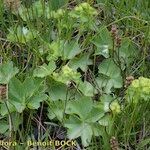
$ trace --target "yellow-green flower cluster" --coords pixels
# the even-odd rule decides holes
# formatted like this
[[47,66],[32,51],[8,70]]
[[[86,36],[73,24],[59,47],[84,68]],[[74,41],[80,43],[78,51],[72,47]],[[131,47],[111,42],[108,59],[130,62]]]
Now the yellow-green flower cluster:
[[75,7],[74,9],[70,14],[71,17],[76,18],[81,18],[81,19],[91,16],[97,15],[98,14],[95,8],[91,7],[88,3],[84,2],[86,3],[81,3],[80,5]]
[[57,19],[62,18],[65,14],[65,10],[63,9],[59,9],[56,11],[52,11],[51,13],[52,17],[56,18]]
[[110,108],[113,113],[120,113],[121,112],[121,108],[117,100],[113,101],[110,105]]
[[127,97],[128,101],[132,100],[132,101],[137,103],[139,100],[150,100],[150,79],[148,78],[142,77],[137,78],[139,79],[134,80],[128,88],[127,91]]
[[86,13],[90,14],[91,15],[97,15],[98,14],[96,10],[97,9],[95,9],[89,5],[89,4],[85,2],[86,3],[81,3],[80,5],[75,7],[75,11],[78,12],[82,13],[86,11]]
[[54,73],[53,75],[54,79],[60,82],[67,84],[71,81],[73,81],[78,82],[80,79],[80,73],[77,72],[73,70],[69,67],[67,66],[69,65],[65,65],[64,67],[63,65],[61,72],[59,73]]
[[139,79],[134,80],[131,85],[131,87],[136,89],[136,88],[140,89],[141,92],[148,94],[150,94],[150,79],[142,77],[139,77]]

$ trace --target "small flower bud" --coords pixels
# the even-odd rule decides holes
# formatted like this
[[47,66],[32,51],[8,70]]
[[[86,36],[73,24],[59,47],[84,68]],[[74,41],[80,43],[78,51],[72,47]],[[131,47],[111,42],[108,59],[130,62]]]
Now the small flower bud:
[[127,78],[126,76],[125,84],[125,88],[129,86],[132,82],[134,79],[134,77],[132,76],[128,76]]
[[6,97],[7,93],[7,90],[6,85],[0,85],[0,100],[6,99],[7,95]]
[[118,32],[117,33],[117,29],[116,25],[112,25],[111,32],[111,36],[115,39],[116,36]]
[[118,143],[118,142],[116,138],[114,137],[113,136],[110,140],[111,150],[118,150],[118,146],[119,148]]
[[121,108],[117,100],[116,100],[112,102],[110,106],[111,111],[114,113],[120,113],[121,112]]
[[121,39],[117,34],[116,39],[116,44],[115,42],[116,46],[116,47],[120,47],[121,45]]

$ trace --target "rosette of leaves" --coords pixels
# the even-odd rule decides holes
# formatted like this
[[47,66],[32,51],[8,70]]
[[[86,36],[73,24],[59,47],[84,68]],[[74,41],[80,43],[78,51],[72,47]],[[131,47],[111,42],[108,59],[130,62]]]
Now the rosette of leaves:
[[[117,112],[118,114],[118,104],[117,107],[112,103],[113,97],[112,97],[108,95],[104,95],[101,97],[101,101],[97,102],[93,102],[93,100],[89,97],[85,96],[81,96],[81,95],[74,99],[65,101],[66,96],[61,96],[65,99],[62,100],[60,95],[52,95],[54,96],[50,96],[50,101],[48,109],[48,118],[52,120],[53,119],[58,119],[61,123],[63,120],[65,126],[68,130],[67,129],[67,134],[69,139],[75,139],[79,137],[81,138],[82,142],[82,143],[85,147],[89,145],[93,136],[102,136],[105,131],[105,130],[107,126],[107,132],[109,132],[109,127],[110,129],[112,121],[112,117],[109,112]],[[53,101],[53,97],[58,97],[57,98],[57,100]],[[112,104],[112,108],[113,110],[110,109],[110,104]],[[61,86],[57,84],[56,86],[60,87]],[[63,95],[62,91],[60,94]],[[61,91],[63,90],[59,88]],[[116,105],[116,100],[115,103]]]
[[72,101],[69,101],[67,104],[65,113],[68,114],[69,114],[69,120],[68,118],[65,122],[65,127],[69,128],[68,129],[68,133],[67,131],[68,137],[70,139],[74,139],[80,137],[81,137],[82,143],[84,146],[88,146],[90,143],[93,135],[94,136],[100,136],[103,129],[101,125],[97,122],[104,116],[104,112],[102,109],[98,108],[95,107],[93,102],[91,98],[83,96],[80,99]]
[[[40,106],[40,102],[41,102],[47,99],[47,97],[45,93],[45,87],[42,79],[36,79],[32,77],[28,77],[22,82],[18,79],[14,77],[14,78],[11,79],[8,85],[8,97],[7,104],[10,112],[17,112],[22,113],[24,109],[38,109]],[[5,115],[9,113],[8,112],[6,108],[6,106],[2,101],[0,111],[1,115]]]
[[149,101],[150,99],[150,79],[148,78],[143,77],[139,77],[138,79],[133,80],[131,84],[128,88],[126,92],[126,97],[129,102],[138,103],[138,102],[142,102],[143,100],[145,101]]
[[[79,99],[71,101],[68,102],[66,108],[65,113],[68,114],[69,114],[69,119],[66,119],[65,122],[65,127],[69,128],[68,129],[68,136],[70,139],[74,139],[80,137],[81,137],[82,143],[84,146],[88,146],[90,143],[93,136],[103,136],[103,133],[106,132],[109,134],[109,131],[111,127],[112,123],[112,116],[108,112],[112,111],[111,110],[109,107],[113,99],[114,98],[108,95],[105,95],[101,97],[101,101],[97,102],[93,102],[91,98],[90,97],[82,96]],[[113,112],[117,110],[118,112],[118,108],[114,110],[113,111]]]

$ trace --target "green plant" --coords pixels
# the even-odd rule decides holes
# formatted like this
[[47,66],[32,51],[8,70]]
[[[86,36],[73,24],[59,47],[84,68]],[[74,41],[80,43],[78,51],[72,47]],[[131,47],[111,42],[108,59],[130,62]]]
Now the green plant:
[[[11,137],[22,143],[29,139],[37,140],[53,139],[56,132],[53,127],[65,128],[66,134],[63,135],[63,139],[75,139],[78,145],[83,149],[111,150],[114,138],[118,148],[127,149],[143,149],[147,150],[149,147],[149,131],[144,131],[148,124],[149,118],[146,118],[149,112],[149,72],[147,71],[149,67],[149,21],[148,2],[132,1],[98,1],[100,0],[83,2],[79,0],[71,2],[67,0],[43,1],[38,0],[34,2],[26,1],[20,1],[12,6],[8,3],[0,3],[0,27],[0,36],[0,73],[0,86],[6,87],[6,93],[3,97],[5,90],[0,91],[0,120],[2,129],[0,133],[6,137],[11,133]],[[131,75],[136,77],[143,76],[126,85],[126,79]],[[36,129],[37,134],[31,130]],[[24,145],[24,149],[28,145]],[[54,146],[53,149],[58,149]],[[34,133],[35,137],[32,137]]]

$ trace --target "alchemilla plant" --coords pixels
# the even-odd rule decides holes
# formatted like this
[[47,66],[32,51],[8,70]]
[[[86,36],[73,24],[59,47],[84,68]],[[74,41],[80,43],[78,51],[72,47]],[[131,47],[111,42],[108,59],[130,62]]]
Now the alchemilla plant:
[[148,2],[120,1],[100,0],[90,1],[80,1],[59,0],[45,1],[37,0],[33,1],[7,0],[1,0],[0,7],[0,36],[0,133],[0,137],[3,141],[16,141],[16,146],[0,145],[2,148],[17,149],[43,149],[40,145],[29,145],[24,141],[43,142],[53,140],[63,141],[70,140],[75,140],[76,145],[71,146],[65,145],[53,145],[45,146],[44,149],[53,149],[55,150],[64,149],[111,150],[126,150],[130,149],[147,150],[150,148],[149,109],[150,100],[149,45],[149,19]]

